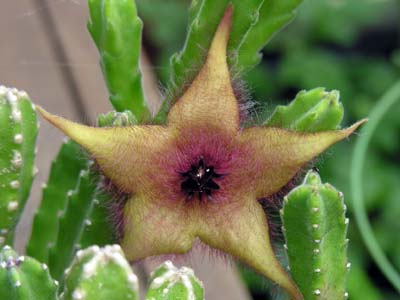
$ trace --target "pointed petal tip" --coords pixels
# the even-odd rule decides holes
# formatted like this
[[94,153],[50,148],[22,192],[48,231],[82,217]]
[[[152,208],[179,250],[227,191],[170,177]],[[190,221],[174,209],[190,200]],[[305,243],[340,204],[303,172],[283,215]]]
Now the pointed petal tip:
[[222,62],[226,61],[226,50],[229,40],[231,29],[232,24],[233,6],[229,5],[226,9],[224,14],[218,26],[215,34],[212,40],[208,56],[210,60],[214,60],[218,61],[219,58]]
[[51,114],[41,107],[37,105],[37,110],[42,117],[54,126],[60,130],[66,135],[74,141],[79,144],[91,153],[97,152],[106,143],[107,139],[113,133],[110,133],[106,130],[99,128],[82,125],[68,120],[59,116]]
[[369,119],[368,118],[364,118],[362,119],[351,126],[350,128],[354,128],[354,130],[356,129],[363,124],[369,121]]
[[229,4],[226,9],[224,13],[224,15],[222,19],[221,23],[226,23],[230,29],[230,27],[231,27],[233,11],[233,5],[231,4]]
[[36,105],[36,109],[39,113],[41,116],[43,118],[50,122],[53,122],[50,120],[54,119],[52,117],[53,115],[48,112],[40,106],[38,105]]
[[70,121],[61,117],[50,113],[40,106],[36,106],[37,110],[43,119],[47,120],[51,124],[59,129],[65,134],[73,139],[73,136],[71,136],[69,128],[69,123],[74,123]]
[[368,121],[368,120],[369,119],[365,118],[355,123],[349,127],[342,130],[341,131],[345,133],[345,136],[349,136],[350,135],[362,125]]
[[219,32],[223,33],[223,35],[228,37],[229,40],[230,31],[231,31],[233,12],[233,5],[231,4],[229,4],[226,9],[222,18],[219,24],[217,29],[217,33]]
[[229,42],[232,22],[233,9],[232,5],[228,5],[211,41],[209,50],[203,65],[189,87],[170,109],[167,122],[168,126],[179,128],[190,128],[202,124],[205,126],[221,129],[230,135],[235,134],[239,128],[239,113],[238,102],[232,89],[231,76],[227,60],[227,47]]
[[63,121],[64,119],[58,116],[54,115],[50,113],[42,107],[38,105],[36,105],[36,109],[39,113],[41,117],[59,129],[64,132],[64,130]]

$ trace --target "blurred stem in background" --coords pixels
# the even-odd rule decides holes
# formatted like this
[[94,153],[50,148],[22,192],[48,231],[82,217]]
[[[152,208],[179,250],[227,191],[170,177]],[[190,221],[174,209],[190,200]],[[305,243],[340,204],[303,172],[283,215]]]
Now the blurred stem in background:
[[362,130],[359,138],[356,144],[353,154],[353,161],[351,171],[351,184],[354,209],[354,213],[360,232],[367,247],[375,261],[381,270],[400,294],[400,275],[385,255],[375,236],[368,220],[368,216],[363,201],[364,197],[362,180],[364,169],[364,163],[365,162],[369,144],[373,135],[382,119],[392,107],[398,102],[400,103],[400,80],[381,98],[373,109],[370,115],[370,121]]

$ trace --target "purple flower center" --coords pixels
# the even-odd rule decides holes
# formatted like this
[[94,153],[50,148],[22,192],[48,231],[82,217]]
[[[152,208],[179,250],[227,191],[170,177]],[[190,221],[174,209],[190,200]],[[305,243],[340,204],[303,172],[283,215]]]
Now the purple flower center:
[[190,169],[186,172],[180,173],[184,180],[181,184],[181,190],[187,195],[186,200],[191,200],[196,193],[200,202],[204,194],[206,195],[209,200],[212,200],[212,192],[220,189],[219,185],[212,179],[216,178],[220,178],[224,175],[216,173],[213,166],[209,166],[205,163],[204,158],[202,155],[196,165],[192,164]]

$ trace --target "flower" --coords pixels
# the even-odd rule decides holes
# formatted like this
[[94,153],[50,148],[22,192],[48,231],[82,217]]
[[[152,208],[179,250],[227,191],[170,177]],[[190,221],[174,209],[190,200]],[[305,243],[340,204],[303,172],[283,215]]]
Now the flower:
[[195,241],[199,240],[213,248],[226,252],[246,263],[284,288],[293,299],[302,299],[301,294],[275,257],[270,239],[267,218],[258,200],[272,195],[284,187],[304,165],[332,144],[350,135],[363,121],[343,130],[321,132],[309,134],[262,126],[246,128],[240,128],[238,102],[234,94],[226,58],[226,50],[230,32],[232,8],[228,8],[214,36],[205,62],[194,81],[169,111],[166,126],[152,125],[100,128],[84,126],[50,114],[41,108],[37,108],[42,116],[87,150],[95,159],[104,175],[108,178],[121,190],[131,196],[124,206],[124,230],[121,244],[129,260],[137,260],[154,255],[185,253],[191,249]]

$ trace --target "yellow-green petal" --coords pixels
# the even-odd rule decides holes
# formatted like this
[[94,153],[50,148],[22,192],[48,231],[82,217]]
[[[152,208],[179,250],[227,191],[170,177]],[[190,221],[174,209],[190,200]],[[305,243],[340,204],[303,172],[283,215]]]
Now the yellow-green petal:
[[278,191],[291,180],[296,173],[306,164],[333,144],[347,137],[351,134],[362,124],[367,120],[364,119],[345,129],[341,130],[324,131],[315,133],[305,133],[270,127],[253,127],[244,130],[239,138],[241,143],[250,145],[254,152],[252,157],[253,161],[248,170],[243,170],[243,176],[248,176],[255,179],[253,188],[256,190],[256,198],[262,198],[267,197]]
[[254,194],[250,191],[239,192],[235,195],[232,195],[230,203],[226,203],[222,205],[215,204],[205,210],[199,210],[197,232],[198,235],[203,242],[212,247],[227,253],[247,264],[251,267],[279,285],[290,295],[293,300],[302,299],[302,296],[295,284],[282,267],[276,257],[273,250],[269,234],[268,223],[265,213],[261,205],[257,202]]
[[227,62],[227,55],[226,50],[229,39],[231,25],[232,7],[229,7],[226,11],[224,16],[215,34],[205,63],[194,80],[190,85],[183,95],[174,105],[169,112],[167,124],[171,127],[178,128],[194,127],[200,124],[208,124],[212,127],[220,128],[233,134],[238,130],[239,124],[239,114],[238,103],[236,99],[232,88],[229,69]]
[[180,254],[188,252],[191,249],[195,239],[193,230],[197,225],[191,217],[191,211],[185,208],[185,200],[173,203],[168,203],[169,199],[152,198],[150,195],[138,195],[134,196],[127,201],[124,210],[124,229],[122,241],[122,247],[128,259],[134,261],[142,259],[151,256],[166,254]]
[[144,176],[148,170],[156,170],[159,168],[158,159],[165,151],[171,143],[170,135],[166,128],[159,126],[139,126],[117,127],[92,127],[79,124],[51,114],[39,107],[37,109],[43,117],[80,145],[91,154],[98,164],[103,174],[109,178],[122,192],[131,193],[141,190],[146,190],[149,186],[148,176]]

